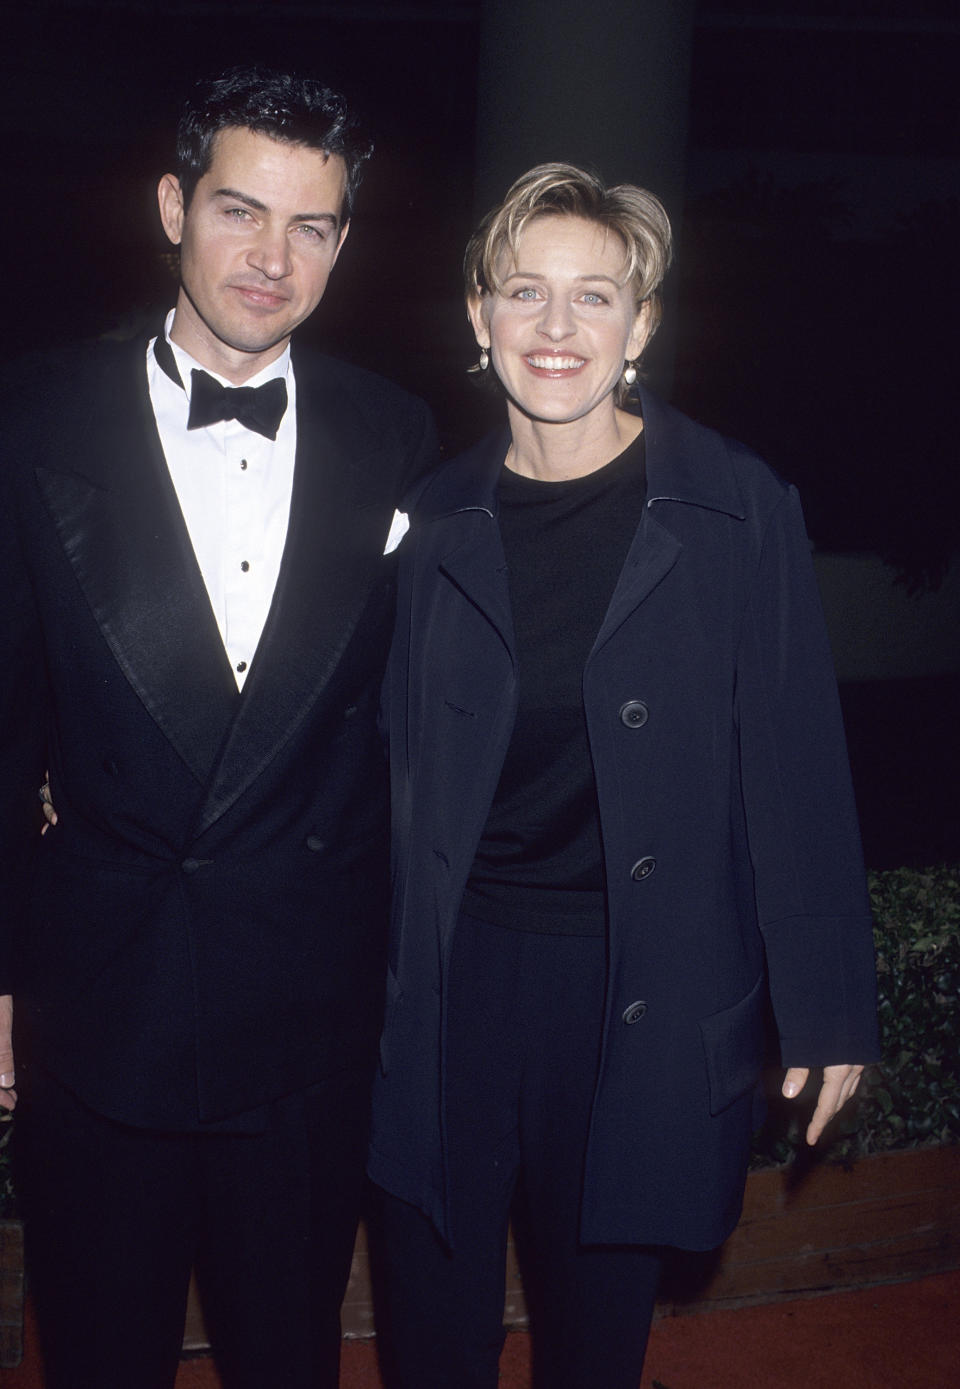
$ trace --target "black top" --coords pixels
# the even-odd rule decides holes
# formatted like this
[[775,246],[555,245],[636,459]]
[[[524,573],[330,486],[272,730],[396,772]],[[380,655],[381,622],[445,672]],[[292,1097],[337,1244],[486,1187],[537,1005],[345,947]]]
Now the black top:
[[558,482],[532,479],[504,469],[499,484],[499,523],[506,556],[519,672],[518,707],[513,734],[464,897],[463,911],[482,920],[525,930],[553,933],[602,934],[605,928],[602,857],[596,792],[583,706],[582,674],[642,514],[645,497],[643,433],[608,465],[581,477]]

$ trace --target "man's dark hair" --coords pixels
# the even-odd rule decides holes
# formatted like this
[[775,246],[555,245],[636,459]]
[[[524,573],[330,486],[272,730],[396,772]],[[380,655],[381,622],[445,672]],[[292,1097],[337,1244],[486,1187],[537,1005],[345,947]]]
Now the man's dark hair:
[[176,164],[185,207],[189,205],[198,181],[211,166],[215,136],[224,128],[243,128],[343,158],[347,170],[343,222],[350,218],[362,168],[372,151],[372,143],[360,130],[343,97],[313,79],[257,67],[233,67],[217,77],[199,80],[185,105],[177,131]]

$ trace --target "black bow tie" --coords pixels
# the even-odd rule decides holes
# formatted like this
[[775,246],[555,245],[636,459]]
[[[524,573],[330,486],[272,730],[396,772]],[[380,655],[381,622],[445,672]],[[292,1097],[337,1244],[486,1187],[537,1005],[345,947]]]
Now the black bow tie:
[[202,370],[192,369],[192,385],[187,429],[191,430],[204,427],[222,420],[235,419],[245,427],[275,441],[287,405],[287,389],[283,379],[275,378],[256,388],[245,386],[237,388],[224,386]]
[[[285,381],[278,377],[259,387],[225,387],[204,371],[193,368],[190,407],[187,428],[193,430],[227,419],[236,419],[245,427],[275,442],[287,404],[287,393]],[[162,332],[155,340],[154,353],[158,364],[167,376],[183,389],[183,384],[171,347]]]

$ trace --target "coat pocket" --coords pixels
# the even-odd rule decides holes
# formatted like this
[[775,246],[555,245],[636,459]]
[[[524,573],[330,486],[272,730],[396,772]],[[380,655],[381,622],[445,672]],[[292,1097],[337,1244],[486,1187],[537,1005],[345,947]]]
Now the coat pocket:
[[766,992],[762,973],[749,992],[734,1005],[700,1020],[699,1026],[704,1049],[709,1090],[711,1115],[717,1115],[752,1088],[759,1079],[762,1065]]

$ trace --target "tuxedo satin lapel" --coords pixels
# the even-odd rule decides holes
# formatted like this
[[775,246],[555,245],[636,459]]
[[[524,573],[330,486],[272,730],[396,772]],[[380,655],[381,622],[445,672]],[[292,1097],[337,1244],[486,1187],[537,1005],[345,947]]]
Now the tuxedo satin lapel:
[[298,447],[287,539],[271,608],[201,817],[201,831],[225,812],[282,749],[308,717],[333,676],[376,584],[390,582],[396,558],[382,556],[394,510],[385,488],[377,489],[378,454],[352,455],[349,422],[339,420],[338,403],[309,388],[298,367],[297,387],[298,405]]
[[129,380],[119,380],[111,400],[94,403],[87,430],[70,459],[77,471],[37,470],[38,483],[68,559],[89,607],[123,673],[152,717],[200,781],[208,775],[239,697],[165,462],[147,392],[142,350],[131,349]]

